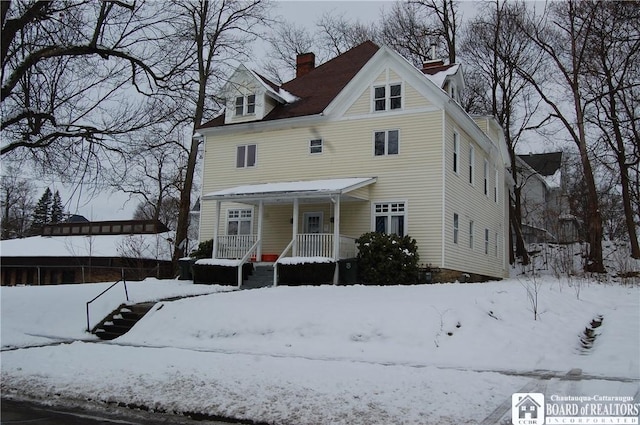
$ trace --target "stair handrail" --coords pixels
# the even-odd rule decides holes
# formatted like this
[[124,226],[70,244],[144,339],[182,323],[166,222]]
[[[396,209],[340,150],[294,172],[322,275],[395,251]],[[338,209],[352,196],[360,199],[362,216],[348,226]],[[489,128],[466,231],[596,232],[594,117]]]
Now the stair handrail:
[[91,300],[86,303],[86,310],[87,328],[87,332],[91,332],[90,324],[90,320],[89,305],[119,283],[122,282],[124,286],[126,300],[129,301],[128,292],[126,284],[125,275],[123,270],[121,279],[112,284],[98,295]]
[[237,278],[238,288],[240,288],[242,284],[243,279],[243,275],[242,270],[243,266],[248,260],[254,251],[255,251],[261,240],[259,238],[245,254],[240,260],[238,266]]
[[274,273],[274,282],[273,286],[276,287],[278,282],[278,269],[279,261],[284,257],[285,257],[289,250],[291,250],[293,246],[296,241],[296,238],[293,238],[282,252],[274,263],[273,267]]

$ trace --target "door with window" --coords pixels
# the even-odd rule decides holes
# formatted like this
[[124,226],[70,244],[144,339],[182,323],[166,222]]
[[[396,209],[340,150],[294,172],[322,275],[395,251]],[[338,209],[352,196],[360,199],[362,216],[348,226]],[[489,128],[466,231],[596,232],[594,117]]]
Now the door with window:
[[323,212],[306,212],[303,216],[303,237],[301,246],[300,247],[300,256],[323,256],[322,247],[321,234],[323,230]]

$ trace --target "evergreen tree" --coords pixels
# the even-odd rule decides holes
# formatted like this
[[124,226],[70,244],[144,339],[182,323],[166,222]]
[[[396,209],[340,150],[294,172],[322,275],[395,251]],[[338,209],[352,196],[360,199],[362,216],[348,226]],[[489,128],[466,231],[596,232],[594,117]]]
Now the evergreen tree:
[[42,230],[43,226],[49,222],[50,218],[52,203],[52,194],[50,189],[46,187],[46,190],[38,201],[34,210],[32,223],[31,228],[31,234],[39,234]]
[[64,215],[64,209],[59,192],[58,190],[54,193],[50,212],[49,223],[59,223],[63,221]]

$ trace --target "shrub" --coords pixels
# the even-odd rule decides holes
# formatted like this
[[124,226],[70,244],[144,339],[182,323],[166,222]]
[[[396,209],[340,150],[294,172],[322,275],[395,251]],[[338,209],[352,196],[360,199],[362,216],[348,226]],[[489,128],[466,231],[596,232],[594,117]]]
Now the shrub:
[[210,239],[199,244],[197,249],[193,250],[190,255],[191,258],[201,259],[204,258],[212,258],[213,246],[213,239]]
[[417,247],[416,241],[408,236],[401,237],[394,234],[386,234],[371,232],[363,235],[355,241],[359,248],[358,261],[359,280],[365,284],[389,285],[394,284],[412,284],[417,283],[419,274]]

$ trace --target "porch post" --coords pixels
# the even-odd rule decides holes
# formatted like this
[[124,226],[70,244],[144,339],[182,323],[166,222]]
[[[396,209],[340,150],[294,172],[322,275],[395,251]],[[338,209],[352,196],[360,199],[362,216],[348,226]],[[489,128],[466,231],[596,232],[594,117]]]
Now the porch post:
[[217,200],[215,202],[216,216],[214,229],[213,242],[212,259],[216,259],[217,255],[218,241],[218,235],[220,218],[221,208],[221,202]]
[[339,280],[339,264],[338,262],[340,255],[340,199],[341,201],[340,195],[338,195],[331,199],[334,203],[334,218],[333,253],[333,257],[336,263],[335,268],[333,280],[334,285],[338,284]]
[[293,241],[292,252],[292,256],[296,257],[298,253],[297,246],[298,223],[299,207],[299,199],[294,197],[293,206],[293,212],[292,235]]
[[258,231],[257,229],[258,235],[258,244],[256,254],[256,262],[262,262],[262,241],[263,223],[264,207],[264,203],[260,199],[258,209]]

